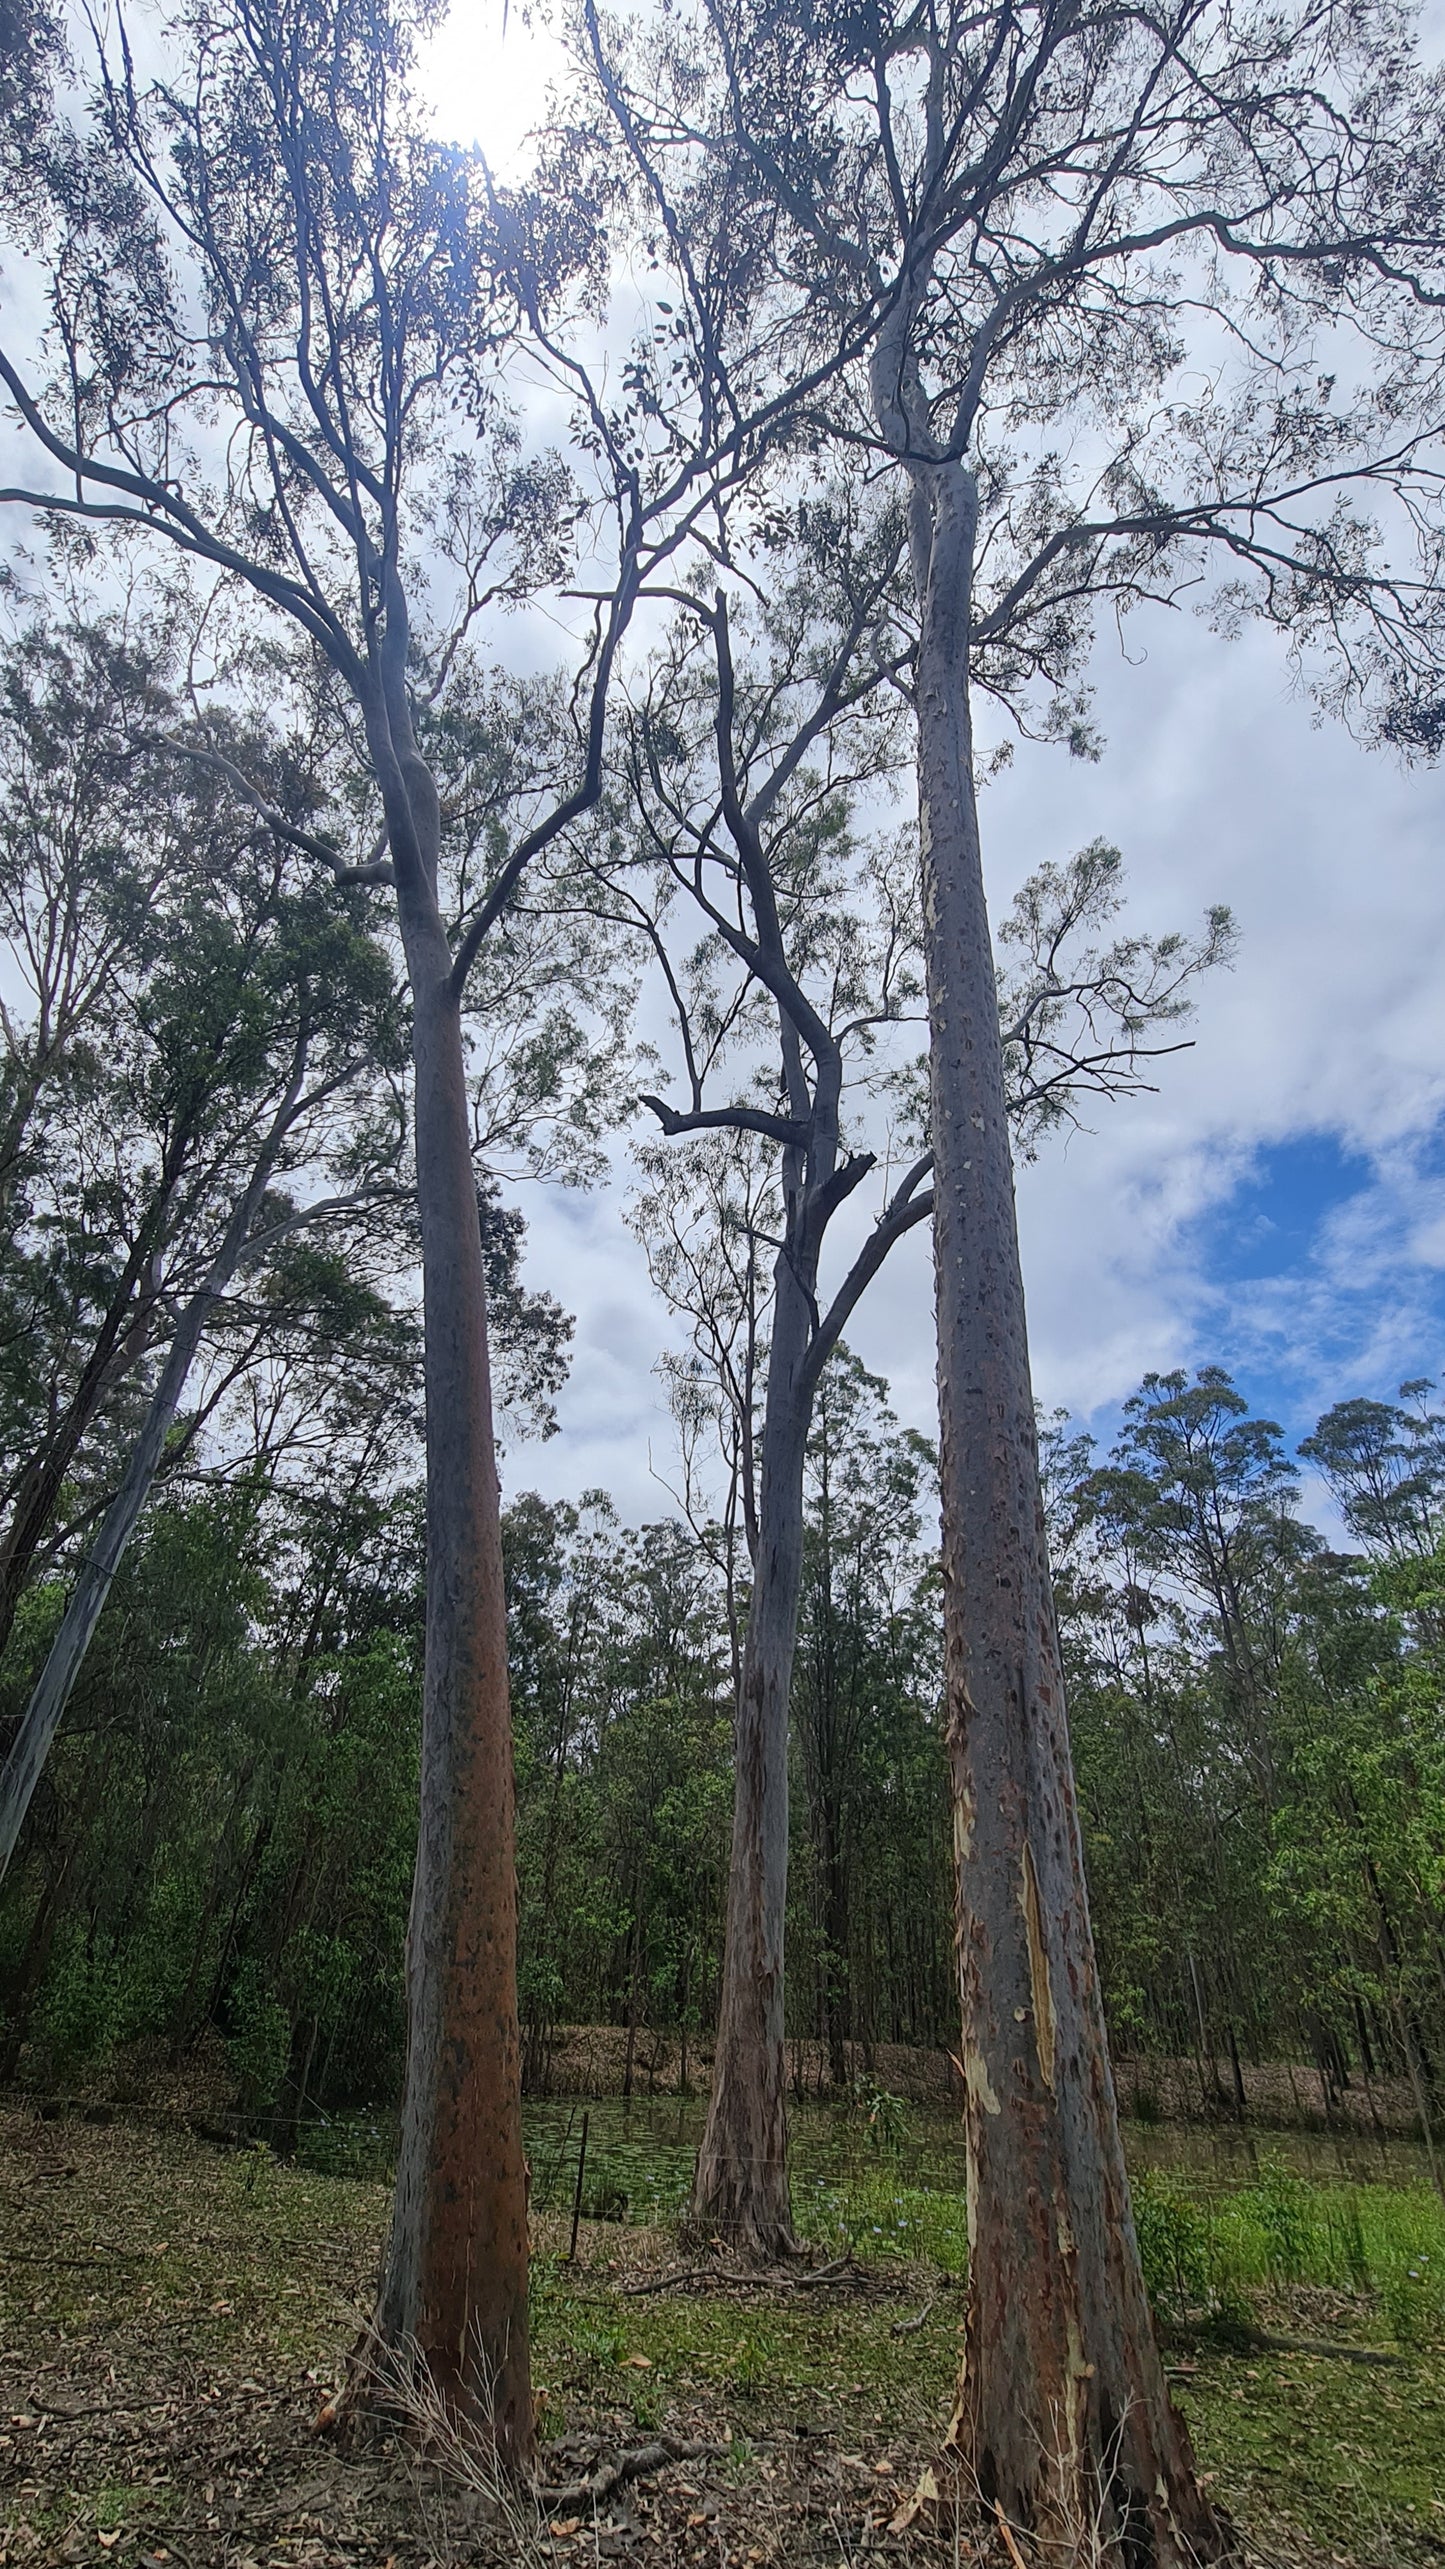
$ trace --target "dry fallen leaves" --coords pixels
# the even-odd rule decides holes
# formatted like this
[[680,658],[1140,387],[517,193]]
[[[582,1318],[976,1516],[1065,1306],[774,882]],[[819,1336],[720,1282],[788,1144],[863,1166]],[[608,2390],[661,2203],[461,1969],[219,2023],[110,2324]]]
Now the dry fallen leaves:
[[925,2468],[912,2495],[902,2501],[889,2524],[889,2532],[896,2536],[906,2532],[926,2509],[939,2503],[940,2494],[936,2476],[931,2466]]

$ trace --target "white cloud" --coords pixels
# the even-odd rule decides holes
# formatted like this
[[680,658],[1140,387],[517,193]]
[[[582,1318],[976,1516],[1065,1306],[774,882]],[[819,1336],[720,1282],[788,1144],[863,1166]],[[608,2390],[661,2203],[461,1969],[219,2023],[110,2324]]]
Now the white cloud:
[[[1289,696],[1282,659],[1263,634],[1225,643],[1196,627],[1169,629],[1143,669],[1101,668],[1101,704],[1110,738],[1104,761],[1087,772],[1029,752],[990,797],[995,874],[1006,890],[1031,863],[1102,832],[1124,848],[1137,910],[1150,925],[1184,924],[1213,898],[1232,904],[1242,933],[1237,967],[1202,990],[1192,1053],[1162,1066],[1156,1099],[1110,1110],[1098,1131],[1022,1174],[1020,1195],[1039,1391],[1085,1411],[1118,1398],[1150,1363],[1204,1359],[1271,1367],[1296,1381],[1302,1401],[1379,1385],[1400,1369],[1430,1369],[1439,1340],[1429,1279],[1445,1258],[1445,1210],[1424,1147],[1445,1106],[1445,892],[1438,859],[1445,785],[1364,751]],[[1332,1135],[1370,1162],[1361,1187],[1326,1217],[1308,1255],[1291,1274],[1264,1284],[1229,1285],[1200,1273],[1194,1224],[1231,1192],[1263,1147],[1306,1135]]]
[[[1026,748],[985,797],[984,819],[995,915],[1031,866],[1104,834],[1125,851],[1132,911],[1151,928],[1193,924],[1209,901],[1228,900],[1242,930],[1237,966],[1203,985],[1192,1050],[1161,1064],[1157,1096],[1093,1110],[1093,1124],[1019,1172],[1019,1205],[1036,1384],[1041,1399],[1101,1425],[1147,1370],[1218,1359],[1263,1384],[1296,1424],[1354,1390],[1384,1391],[1445,1361],[1437,1282],[1445,1260],[1445,1183],[1427,1148],[1445,1105],[1445,881],[1440,862],[1445,781],[1365,752],[1290,696],[1283,659],[1262,634],[1224,643],[1193,624],[1156,629],[1143,666],[1100,665],[1100,701],[1109,744],[1098,766],[1080,766],[1058,750]],[[677,1340],[614,1201],[532,1198],[530,1271],[580,1312],[577,1364],[563,1407],[564,1436],[511,1458],[507,1481],[560,1494],[602,1481],[630,1515],[656,1515],[668,1504],[648,1464],[670,1475],[670,1425],[651,1367],[664,1340]],[[1280,1226],[1281,1273],[1232,1280],[1218,1217],[1272,1144],[1327,1135],[1361,1158],[1358,1178],[1303,1248]],[[935,1426],[929,1242],[913,1234],[872,1288],[848,1335],[864,1362],[889,1378],[900,1415],[929,1432]],[[1267,1194],[1252,1211],[1274,1220]]]

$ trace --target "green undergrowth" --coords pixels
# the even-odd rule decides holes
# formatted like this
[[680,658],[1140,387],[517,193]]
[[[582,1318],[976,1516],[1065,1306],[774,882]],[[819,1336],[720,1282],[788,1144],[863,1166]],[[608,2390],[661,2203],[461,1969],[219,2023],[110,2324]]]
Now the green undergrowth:
[[[929,2279],[913,2269],[906,2293],[875,2299],[802,2293],[764,2305],[695,2289],[640,2300],[590,2267],[575,2271],[554,2258],[537,2261],[534,2354],[545,2432],[563,2433],[603,2413],[646,2435],[680,2412],[725,2416],[741,2465],[752,2443],[784,2433],[826,2437],[852,2451],[928,2438],[948,2413],[957,2365],[962,2294],[935,2275],[933,2308],[911,2306]],[[1301,2353],[1234,2351],[1207,2338],[1172,2365],[1172,2381],[1212,2492],[1253,2536],[1288,2556],[1389,2568],[1432,2560],[1445,2552],[1445,2368],[1434,2349],[1417,2348],[1387,2369]],[[1251,2306],[1271,2324],[1321,2334],[1318,2308],[1275,2294]],[[920,2326],[900,2337],[897,2324],[927,2311]],[[667,2258],[672,2244],[662,2235],[653,2252]],[[1335,2310],[1328,2333],[1339,2336],[1343,2314]],[[1369,2334],[1361,2312],[1352,2333]]]
[[924,2258],[955,2279],[964,2275],[967,2258],[966,2209],[963,2194],[910,2185],[899,2172],[880,2171],[830,2183],[822,2179],[794,2186],[795,2216],[800,2234],[813,2244],[866,2261]]
[[1134,2182],[1135,2211],[1147,2281],[1156,2310],[1166,2319],[1183,2320],[1191,2314],[1245,2314],[1255,2298],[1302,2286],[1346,2301],[1347,2335],[1365,2321],[1400,2347],[1445,2343],[1445,2206],[1432,2188],[1311,2184],[1266,2158],[1255,2184],[1203,2197],[1175,2177],[1146,2172]]
[[[1158,2310],[1168,2324],[1174,2384],[1215,2494],[1259,2543],[1290,2560],[1415,2569],[1445,2557],[1445,2226],[1437,2198],[1415,2186],[1314,2184],[1261,2157],[1249,2184],[1227,2192],[1155,2172],[1137,2184],[1140,2237]],[[12,2412],[62,2370],[61,2406],[115,2401],[114,2382],[175,2383],[178,2417],[194,2402],[239,2402],[262,2470],[283,2415],[299,2435],[322,2386],[335,2379],[373,2292],[387,2203],[384,2187],[150,2131],[48,2126],[0,2116],[0,2329]],[[570,2214],[539,2214],[533,2272],[535,2371],[544,2433],[646,2434],[666,2425],[728,2443],[738,2476],[774,2466],[780,2438],[825,2438],[827,2451],[912,2468],[948,2415],[957,2363],[966,2240],[958,2191],[915,2181],[905,2138],[838,2173],[804,2175],[797,2188],[799,2224],[819,2254],[855,2264],[820,2287],[710,2285],[706,2273],[668,2282],[684,2259],[671,2226],[583,2217],[577,2264],[566,2262]],[[51,2502],[106,2531],[120,2510],[114,2458],[96,2446],[92,2478],[80,2469]],[[131,2490],[145,2478],[153,2523],[190,2504],[185,2462],[138,2447]],[[1230,2319],[1258,2331],[1389,2353],[1387,2365],[1259,2347],[1227,2332]]]
[[[946,2413],[948,2384],[956,2359],[961,2296],[940,2277],[910,2276],[920,2295],[916,2308],[892,2294],[863,2298],[820,2291],[737,2297],[704,2289],[638,2297],[622,2282],[600,2281],[594,2266],[576,2272],[558,2258],[541,2257],[533,2269],[534,2353],[549,2420],[573,2424],[600,2400],[623,2402],[642,2427],[654,2426],[674,2401],[728,2409],[736,2430],[839,2431],[854,2422],[905,2432]],[[922,2321],[903,2337],[895,2333],[901,2315]],[[665,2237],[657,2243],[664,2258],[672,2251]]]
[[1422,2353],[1389,2372],[1308,2355],[1211,2356],[1175,2386],[1212,2489],[1260,2547],[1274,2539],[1291,2552],[1304,2542],[1325,2556],[1393,2568],[1393,2564],[1445,2557],[1445,2368]]

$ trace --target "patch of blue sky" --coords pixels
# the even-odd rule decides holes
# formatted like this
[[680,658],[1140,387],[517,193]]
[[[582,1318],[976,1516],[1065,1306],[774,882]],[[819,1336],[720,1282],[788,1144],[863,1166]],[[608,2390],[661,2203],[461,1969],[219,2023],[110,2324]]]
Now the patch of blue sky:
[[1190,1246],[1201,1276],[1200,1357],[1205,1337],[1255,1407],[1277,1418],[1291,1438],[1307,1432],[1326,1405],[1357,1394],[1391,1398],[1405,1378],[1439,1375],[1445,1358],[1445,1127],[1364,1153],[1331,1133],[1297,1135],[1258,1148],[1231,1193],[1197,1217]]

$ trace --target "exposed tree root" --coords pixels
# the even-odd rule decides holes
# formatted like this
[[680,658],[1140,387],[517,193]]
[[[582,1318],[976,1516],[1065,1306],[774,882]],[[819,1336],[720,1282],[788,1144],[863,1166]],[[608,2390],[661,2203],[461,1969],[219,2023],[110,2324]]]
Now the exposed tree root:
[[816,2269],[799,2271],[777,2265],[751,2266],[727,2266],[716,2263],[675,2268],[625,2284],[619,2289],[628,2297],[640,2297],[685,2287],[699,2281],[742,2291],[757,2290],[801,2291],[821,2286],[838,2286],[867,2279],[852,2257],[844,2256]]
[[713,2264],[673,2269],[623,2285],[620,2290],[628,2297],[640,2297],[681,2287],[698,2281],[750,2283],[758,2279],[750,2275],[739,2273],[735,2275]]
[[537,2488],[536,2495],[538,2504],[551,2511],[601,2504],[625,2483],[656,2471],[669,2462],[719,2458],[721,2448],[705,2442],[686,2441],[664,2436],[624,2452],[586,2477],[567,2484]]

